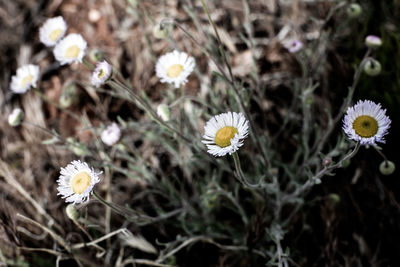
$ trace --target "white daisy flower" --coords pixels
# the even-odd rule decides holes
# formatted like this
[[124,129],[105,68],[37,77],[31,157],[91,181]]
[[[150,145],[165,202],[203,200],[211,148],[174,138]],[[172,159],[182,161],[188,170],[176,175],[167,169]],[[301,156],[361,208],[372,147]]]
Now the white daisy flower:
[[49,47],[55,46],[60,39],[64,36],[67,28],[66,22],[64,21],[63,17],[60,16],[49,19],[47,19],[40,29],[39,32],[40,41],[44,44]]
[[207,146],[209,153],[215,156],[223,156],[227,154],[227,153],[232,154],[240,148],[243,144],[243,139],[247,137],[248,133],[249,123],[242,113],[231,112],[227,112],[215,116],[208,121],[205,126],[205,131],[202,142]]
[[96,67],[92,74],[91,79],[91,84],[94,86],[98,87],[106,82],[110,77],[112,73],[112,68],[110,64],[106,61],[105,60],[96,64]]
[[121,136],[121,131],[117,124],[115,122],[110,125],[102,132],[101,137],[102,140],[106,145],[111,146],[117,143],[119,140]]
[[302,49],[303,45],[303,43],[299,40],[293,40],[284,44],[285,48],[291,53],[295,53]]
[[66,198],[66,202],[71,202],[74,204],[78,204],[88,200],[91,193],[95,184],[99,182],[99,175],[103,172],[96,173],[93,168],[89,168],[88,164],[79,160],[73,161],[64,168],[61,168],[59,179],[57,180],[58,184],[58,195],[62,195],[62,198]]
[[21,67],[17,69],[16,75],[12,76],[12,81],[11,79],[10,87],[13,92],[18,94],[22,94],[26,92],[30,89],[31,86],[36,87],[36,84],[39,77],[39,68],[37,65],[29,64]]
[[343,120],[343,129],[350,139],[359,142],[363,145],[375,145],[376,142],[385,143],[384,138],[388,131],[390,127],[391,121],[388,116],[385,116],[386,110],[381,108],[381,105],[368,100],[363,101],[358,101],[357,104],[352,107],[348,108]]
[[84,56],[87,45],[86,41],[83,38],[80,34],[73,33],[68,35],[59,42],[54,48],[53,53],[57,61],[59,61],[61,65],[70,64],[74,62],[78,62],[81,63]]
[[193,57],[190,56],[184,52],[180,52],[176,50],[172,52],[164,55],[160,57],[156,65],[156,74],[160,79],[162,83],[170,83],[174,84],[175,88],[179,88],[179,87],[187,82],[187,78],[191,73],[194,69],[195,65],[195,61]]

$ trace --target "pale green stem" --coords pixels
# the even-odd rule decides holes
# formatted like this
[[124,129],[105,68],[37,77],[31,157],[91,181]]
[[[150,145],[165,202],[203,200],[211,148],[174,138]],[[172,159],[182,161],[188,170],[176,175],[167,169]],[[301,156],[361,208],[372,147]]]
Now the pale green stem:
[[250,184],[246,179],[241,168],[240,160],[237,152],[234,152],[232,155],[234,159],[235,166],[236,172],[237,175],[239,180],[245,187],[255,189],[253,188],[258,188],[260,185],[261,181],[257,184]]

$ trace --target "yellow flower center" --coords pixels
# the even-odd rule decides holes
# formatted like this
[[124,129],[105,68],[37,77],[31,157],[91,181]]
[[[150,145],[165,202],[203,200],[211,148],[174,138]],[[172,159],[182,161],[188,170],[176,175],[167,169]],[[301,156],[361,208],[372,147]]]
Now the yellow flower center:
[[183,66],[180,64],[175,64],[171,66],[170,66],[167,71],[167,75],[171,78],[175,78],[178,77],[183,70]]
[[356,134],[362,137],[367,138],[373,137],[378,131],[378,123],[376,119],[370,116],[366,115],[363,115],[356,118],[353,123],[353,129],[355,130]]
[[21,82],[21,87],[25,87],[27,85],[25,84],[31,83],[33,79],[33,75],[29,75],[25,77],[24,77],[22,81]]
[[74,46],[71,46],[67,49],[65,53],[65,57],[68,59],[77,58],[79,54],[80,50],[80,48],[76,45],[72,45]]
[[226,147],[230,145],[231,145],[231,140],[235,135],[238,131],[235,127],[229,126],[225,126],[217,131],[216,135],[214,140],[217,145],[221,147]]
[[99,72],[98,76],[100,79],[104,78],[106,74],[105,71],[104,72],[102,68]]
[[72,180],[71,185],[74,192],[74,193],[78,194],[82,194],[88,187],[90,184],[91,178],[89,174],[87,172],[83,171],[75,175],[73,179]]
[[62,33],[62,29],[57,29],[53,30],[50,34],[49,37],[53,42],[57,41],[60,37]]

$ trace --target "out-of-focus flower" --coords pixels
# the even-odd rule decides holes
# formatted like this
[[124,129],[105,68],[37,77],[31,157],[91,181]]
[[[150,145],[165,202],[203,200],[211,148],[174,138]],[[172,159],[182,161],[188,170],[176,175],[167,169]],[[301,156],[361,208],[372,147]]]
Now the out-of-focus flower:
[[287,50],[291,53],[295,53],[299,51],[303,48],[303,43],[299,40],[293,40],[289,42],[288,42],[284,45]]
[[355,105],[349,108],[346,113],[343,120],[343,129],[349,138],[355,141],[360,142],[361,145],[375,145],[376,142],[385,143],[384,136],[388,133],[388,129],[390,128],[391,121],[387,115],[386,117],[386,110],[382,109],[380,105],[368,100],[360,101]]
[[45,23],[42,26],[39,31],[39,35],[40,41],[44,44],[49,47],[55,46],[60,39],[64,36],[67,28],[66,22],[64,21],[63,17],[60,16],[49,19],[47,19]]
[[26,92],[32,87],[36,87],[38,78],[39,78],[39,68],[37,65],[29,64],[21,67],[17,69],[16,75],[12,76],[10,87],[13,92],[18,94],[22,94]]
[[242,113],[228,112],[217,115],[213,117],[206,123],[205,127],[205,131],[202,142],[207,146],[209,153],[215,156],[223,156],[227,154],[232,154],[238,150],[243,144],[243,140],[248,136],[248,121]]
[[160,57],[156,65],[156,74],[160,79],[162,83],[169,83],[174,84],[175,88],[179,87],[187,82],[187,77],[193,72],[195,65],[195,59],[184,52],[180,52],[176,50],[172,52],[164,55]]
[[91,79],[91,84],[94,86],[98,87],[106,82],[111,76],[112,72],[112,68],[110,64],[106,61],[105,60],[96,64],[96,67],[92,74]]
[[16,108],[9,114],[8,119],[8,123],[13,127],[19,126],[23,119],[24,115],[24,114],[23,110],[19,108]]
[[121,136],[121,131],[117,124],[115,122],[110,125],[103,131],[101,135],[101,139],[106,145],[111,146],[112,146],[118,142]]
[[91,193],[93,189],[94,185],[100,181],[99,176],[102,172],[96,173],[93,168],[89,168],[88,164],[79,160],[73,161],[64,168],[61,168],[59,179],[57,180],[58,184],[58,188],[57,189],[62,198],[65,198],[67,203],[70,202],[74,204],[78,204],[88,200]]
[[84,56],[87,44],[83,37],[79,34],[74,33],[68,35],[59,42],[54,48],[53,53],[57,61],[59,61],[61,65],[70,64],[74,62],[81,63]]

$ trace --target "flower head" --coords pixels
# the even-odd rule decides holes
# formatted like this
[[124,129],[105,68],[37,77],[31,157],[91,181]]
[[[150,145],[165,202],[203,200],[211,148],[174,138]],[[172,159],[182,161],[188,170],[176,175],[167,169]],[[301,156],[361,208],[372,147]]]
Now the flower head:
[[13,92],[18,94],[22,94],[26,92],[30,89],[31,86],[36,87],[36,84],[39,77],[39,68],[37,65],[29,64],[21,67],[17,69],[16,75],[12,76],[12,81],[11,79],[10,87]]
[[363,101],[358,101],[357,104],[352,107],[348,108],[343,120],[343,129],[349,138],[355,141],[360,142],[360,144],[365,145],[369,144],[375,146],[376,142],[385,143],[384,138],[388,131],[390,127],[391,121],[387,115],[386,117],[386,110],[382,109],[380,104],[375,104],[374,102],[367,100]]
[[160,57],[156,65],[156,75],[160,78],[162,83],[173,83],[176,89],[187,82],[187,78],[191,73],[194,69],[195,65],[195,61],[193,57],[190,56],[184,52],[180,52],[176,50],[172,52],[164,55]]
[[73,161],[64,168],[61,168],[59,179],[57,180],[58,184],[58,195],[62,195],[62,198],[66,198],[66,202],[71,202],[74,204],[78,204],[88,200],[91,193],[95,184],[99,182],[99,176],[102,172],[96,173],[93,168],[89,168],[88,164],[79,160],[76,161]]
[[110,64],[107,61],[103,60],[105,61],[98,62],[96,65],[96,67],[92,74],[91,79],[91,84],[94,86],[98,87],[106,82],[110,77],[112,73],[112,68]]
[[288,42],[284,45],[287,50],[291,53],[295,53],[302,49],[303,45],[303,43],[299,40],[293,40],[289,42]]
[[12,127],[16,127],[16,126],[20,125],[21,121],[23,120],[24,114],[23,110],[19,108],[15,108],[9,115],[8,118],[8,122]]
[[83,38],[80,34],[73,33],[68,35],[59,42],[55,47],[53,51],[55,57],[57,61],[59,61],[61,65],[70,64],[74,62],[78,62],[81,63],[84,56],[87,45],[86,41]]
[[49,19],[47,19],[40,29],[39,32],[40,41],[44,44],[49,47],[55,46],[60,39],[64,36],[67,28],[66,22],[64,21],[63,17],[60,16]]
[[240,148],[243,144],[243,139],[247,138],[248,132],[248,121],[242,113],[231,112],[227,112],[215,116],[208,121],[205,126],[205,131],[202,142],[207,146],[209,153],[215,156],[223,156],[227,154],[227,153],[232,154]]
[[372,35],[368,35],[365,40],[365,43],[368,47],[373,48],[377,48],[381,46],[382,44],[382,40],[378,36]]
[[117,143],[119,140],[121,136],[121,131],[117,124],[115,123],[113,123],[110,125],[102,132],[101,137],[102,140],[106,145],[111,146]]

